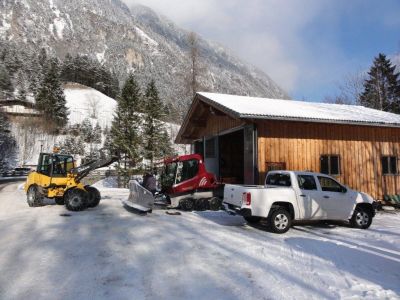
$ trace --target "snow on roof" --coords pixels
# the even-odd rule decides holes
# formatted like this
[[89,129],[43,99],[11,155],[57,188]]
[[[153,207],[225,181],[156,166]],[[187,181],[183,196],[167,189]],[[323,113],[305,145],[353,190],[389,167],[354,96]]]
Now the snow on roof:
[[351,105],[320,103],[289,100],[250,97],[211,93],[198,93],[203,101],[207,102],[223,111],[236,117],[244,118],[274,119],[300,121],[306,121],[330,123],[352,124],[382,126],[400,127],[400,115],[381,111],[361,106]]

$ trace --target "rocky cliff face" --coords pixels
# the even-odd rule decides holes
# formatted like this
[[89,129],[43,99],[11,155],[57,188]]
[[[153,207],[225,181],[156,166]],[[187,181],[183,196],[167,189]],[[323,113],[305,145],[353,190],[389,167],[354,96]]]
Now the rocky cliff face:
[[[163,17],[159,16],[150,9],[142,6],[136,6],[130,9],[119,0],[41,0],[1,0],[0,5],[0,42],[11,42],[30,51],[36,51],[44,47],[49,52],[63,59],[66,54],[86,54],[98,60],[117,73],[121,81],[125,78],[129,72],[133,72],[142,85],[151,79],[155,79],[164,101],[180,106],[190,101],[187,91],[186,79],[190,71],[188,33]],[[264,73],[242,62],[220,46],[199,38],[198,45],[201,70],[200,82],[203,90],[216,92],[277,98],[288,98],[287,94]]]

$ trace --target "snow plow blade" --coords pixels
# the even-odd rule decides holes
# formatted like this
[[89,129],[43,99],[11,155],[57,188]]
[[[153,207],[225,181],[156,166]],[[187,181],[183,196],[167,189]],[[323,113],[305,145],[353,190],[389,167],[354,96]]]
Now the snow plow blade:
[[134,209],[138,210],[142,212],[151,212],[153,208],[155,199],[152,193],[139,184],[136,180],[130,180],[129,183],[130,194],[128,199],[123,201],[124,204]]

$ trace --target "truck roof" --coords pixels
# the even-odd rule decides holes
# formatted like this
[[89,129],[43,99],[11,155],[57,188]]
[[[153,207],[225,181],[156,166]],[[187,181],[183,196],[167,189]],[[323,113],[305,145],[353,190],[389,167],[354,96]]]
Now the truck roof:
[[318,172],[306,171],[302,171],[284,170],[272,170],[274,171],[270,171],[266,174],[273,173],[293,173],[297,175],[312,175],[323,176],[327,176],[331,177],[331,175],[327,174],[320,173]]

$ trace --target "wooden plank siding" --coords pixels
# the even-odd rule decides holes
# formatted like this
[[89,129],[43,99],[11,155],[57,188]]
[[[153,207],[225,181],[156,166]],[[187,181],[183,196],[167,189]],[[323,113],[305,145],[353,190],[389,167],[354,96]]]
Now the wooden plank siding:
[[383,199],[383,194],[400,194],[400,175],[382,175],[381,156],[386,155],[400,156],[400,128],[379,127],[332,124],[265,120],[256,122],[258,133],[258,163],[260,183],[263,182],[267,169],[267,162],[286,162],[286,168],[292,170],[308,170],[320,172],[320,155],[340,155],[340,174],[336,179],[352,188],[370,194],[376,199]]
[[246,123],[245,122],[240,120],[229,117],[230,116],[209,115],[206,122],[202,125],[204,126],[200,128],[195,132],[195,136],[200,139],[204,136],[206,137],[220,134],[220,133],[230,129],[242,126]]

